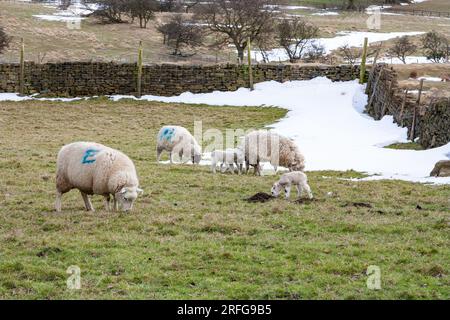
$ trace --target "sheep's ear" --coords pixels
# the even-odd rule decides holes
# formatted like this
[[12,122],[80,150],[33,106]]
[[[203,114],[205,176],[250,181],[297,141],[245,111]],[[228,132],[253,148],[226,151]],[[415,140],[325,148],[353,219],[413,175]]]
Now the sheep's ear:
[[145,191],[143,189],[139,188],[137,188],[136,191],[140,194],[141,194]]

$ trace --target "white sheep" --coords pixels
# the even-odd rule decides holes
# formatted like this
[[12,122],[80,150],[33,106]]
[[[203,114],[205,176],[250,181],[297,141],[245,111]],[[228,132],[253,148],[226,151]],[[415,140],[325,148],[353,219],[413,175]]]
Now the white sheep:
[[[244,155],[243,150],[237,148],[232,149],[222,150],[214,150],[211,154],[211,169],[213,173],[216,173],[217,164],[221,164],[220,166],[221,172],[225,172],[230,171],[234,174],[234,165],[235,163],[239,174],[241,174],[243,169],[244,159]],[[225,164],[225,171],[223,171],[223,167]]]
[[118,210],[119,203],[123,211],[128,211],[132,209],[134,201],[137,199],[139,193],[144,192],[138,187],[139,183],[134,164],[126,155],[116,150],[97,143],[89,142],[74,142],[61,148],[58,154],[57,161],[57,165],[56,186],[57,192],[55,207],[57,212],[61,212],[61,199],[63,194],[68,192],[73,189],[77,189],[80,191],[85,204],[85,208],[89,211],[95,211],[88,196],[94,194],[104,196],[105,209],[110,210],[111,194],[114,200],[114,210]]
[[181,161],[183,156],[186,156],[191,159],[194,164],[198,164],[200,161],[202,156],[201,152],[201,148],[195,139],[187,129],[183,127],[179,126],[173,126],[169,125],[161,128],[157,136],[157,162],[160,162],[161,155],[164,150],[169,152],[170,156],[170,163],[173,164],[173,153],[178,154]]
[[276,173],[278,166],[288,167],[289,171],[303,171],[305,167],[305,161],[304,157],[293,140],[290,139],[273,132],[265,130],[259,130],[251,132],[244,137],[244,147],[246,167],[246,172],[248,172],[250,165],[254,166],[256,175],[261,175],[260,161],[267,161],[271,163]]
[[295,171],[283,174],[279,180],[273,184],[271,192],[274,197],[278,197],[283,188],[285,191],[285,196],[288,200],[290,196],[291,187],[292,185],[296,186],[297,190],[297,194],[300,199],[303,189],[307,194],[309,199],[312,199],[313,197],[310,187],[307,182],[307,178],[306,174],[300,171]]

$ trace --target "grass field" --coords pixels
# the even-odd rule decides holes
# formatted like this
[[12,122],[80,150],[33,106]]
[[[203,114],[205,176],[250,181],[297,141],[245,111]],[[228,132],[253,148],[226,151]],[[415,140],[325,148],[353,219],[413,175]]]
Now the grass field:
[[[204,128],[257,128],[274,122],[285,115],[285,110],[274,108],[243,108],[178,105],[125,101],[115,103],[100,99],[71,103],[43,102],[0,102],[0,208],[0,298],[52,299],[65,298],[125,298],[148,299],[160,298],[291,299],[383,299],[450,299],[449,282],[450,251],[449,186],[433,186],[394,181],[356,182],[341,178],[362,177],[357,172],[309,172],[309,179],[316,201],[300,204],[280,199],[261,204],[247,203],[243,199],[257,192],[269,192],[275,176],[261,177],[211,174],[207,167],[155,165],[155,137],[160,125],[172,123],[192,128],[194,120],[202,120]],[[101,197],[94,197],[95,213],[82,211],[82,199],[76,190],[63,196],[63,213],[57,214],[53,210],[55,161],[56,152],[63,144],[77,140],[93,140],[123,150],[135,161],[145,193],[138,201],[134,211],[128,215],[102,211]],[[366,287],[366,270],[370,264],[381,267],[381,290],[373,291]],[[66,289],[67,268],[72,265],[81,267],[81,290]]]

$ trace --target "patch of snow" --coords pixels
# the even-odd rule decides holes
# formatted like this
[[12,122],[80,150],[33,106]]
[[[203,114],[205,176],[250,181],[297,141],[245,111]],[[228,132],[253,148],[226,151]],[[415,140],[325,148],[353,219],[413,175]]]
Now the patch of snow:
[[[418,64],[433,63],[432,61],[427,59],[426,57],[420,56],[407,56],[405,60],[407,65],[408,64]],[[376,61],[379,63],[396,64],[403,64],[403,60],[402,62],[399,58],[391,57],[382,57],[384,58],[380,58]],[[374,58],[368,58],[366,63],[373,63]],[[358,64],[361,60],[357,60]]]
[[[364,88],[355,81],[345,82],[333,82],[326,78],[318,78],[308,81],[293,81],[282,83],[273,81],[256,84],[253,92],[243,87],[233,92],[217,92],[201,94],[186,93],[172,97],[166,97],[147,95],[140,100],[157,101],[169,103],[186,103],[216,105],[247,106],[277,106],[290,110],[287,117],[269,126],[279,133],[294,139],[306,157],[307,170],[353,170],[378,176],[365,179],[396,179],[417,182],[443,184],[450,184],[450,178],[433,178],[428,176],[437,161],[447,159],[447,155],[450,151],[450,143],[442,147],[423,151],[387,149],[382,147],[397,142],[407,142],[407,129],[394,124],[392,116],[386,116],[378,121],[362,113],[367,102],[367,96],[364,92]],[[117,101],[124,98],[137,99],[131,96],[111,96],[112,100]]]
[[[385,41],[395,38],[405,36],[411,36],[424,34],[424,32],[397,32],[383,33],[369,32],[347,31],[342,31],[335,34],[338,36],[331,38],[323,38],[313,39],[314,42],[323,46],[324,47],[326,55],[344,45],[348,45],[351,47],[363,47],[364,37],[368,37],[369,44],[371,43]],[[285,61],[290,59],[283,48],[276,48],[268,52],[269,61]],[[252,54],[256,57],[256,61],[263,61],[263,58],[260,52],[256,51]]]
[[441,82],[443,80],[439,77],[435,77],[425,76],[423,77],[419,77],[418,80],[422,80],[423,79],[425,81],[437,82]]
[[336,16],[340,14],[338,12],[330,11],[321,11],[323,12],[314,13],[311,15],[322,16]]
[[54,15],[34,15],[32,16],[42,20],[49,21],[67,22],[68,21],[79,21],[84,19],[86,18],[72,16]]
[[1,93],[0,91],[0,101],[16,101],[14,102],[30,100],[45,101],[50,101],[67,102],[76,101],[85,99],[86,100],[91,98],[86,97],[82,98],[78,97],[72,98],[37,98],[36,95],[26,96],[22,96],[17,93]]

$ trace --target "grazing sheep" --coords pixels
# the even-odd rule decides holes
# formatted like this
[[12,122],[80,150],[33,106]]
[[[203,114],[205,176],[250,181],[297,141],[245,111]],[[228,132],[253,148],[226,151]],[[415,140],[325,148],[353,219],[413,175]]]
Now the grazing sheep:
[[61,198],[63,194],[73,189],[77,189],[81,192],[87,211],[95,211],[88,196],[94,194],[104,196],[105,209],[110,211],[110,195],[112,195],[114,200],[114,210],[118,210],[119,203],[123,211],[127,211],[131,210],[138,194],[144,192],[138,187],[139,183],[134,164],[126,155],[118,151],[100,144],[89,142],[75,142],[62,147],[58,154],[57,161],[56,187],[57,191],[56,202],[55,207],[57,212],[61,212]]
[[260,130],[256,131],[252,131],[244,137],[244,144],[246,168],[246,174],[248,171],[250,165],[254,166],[256,175],[261,175],[260,161],[269,161],[274,167],[276,173],[278,165],[286,167],[291,171],[303,171],[305,166],[305,161],[304,157],[296,145],[292,140],[273,132],[265,130]]
[[195,139],[187,129],[183,127],[179,126],[163,126],[160,130],[157,136],[157,161],[160,162],[161,153],[165,150],[169,152],[170,156],[170,163],[173,164],[173,153],[178,153],[181,162],[183,155],[188,156],[192,160],[193,164],[197,164],[200,162],[202,154],[201,153],[201,148]]
[[[234,165],[235,163],[238,170],[238,174],[242,174],[244,159],[244,155],[242,150],[238,148],[233,149],[228,149],[224,151],[222,150],[214,150],[211,154],[211,169],[213,173],[216,173],[216,166],[220,163],[221,172],[231,171],[233,174],[234,170]],[[225,171],[222,170],[224,165],[226,166]]]
[[273,184],[271,192],[274,197],[278,197],[282,189],[286,190],[285,191],[285,196],[288,200],[290,196],[291,187],[292,185],[296,186],[298,198],[300,198],[303,190],[307,193],[309,199],[312,199],[313,197],[310,187],[307,182],[307,177],[305,173],[299,171],[296,171],[283,174],[279,180]]

